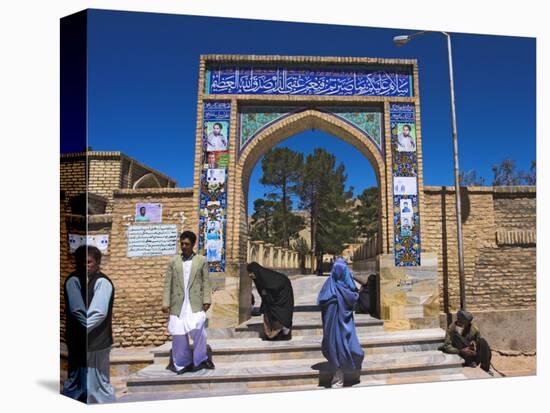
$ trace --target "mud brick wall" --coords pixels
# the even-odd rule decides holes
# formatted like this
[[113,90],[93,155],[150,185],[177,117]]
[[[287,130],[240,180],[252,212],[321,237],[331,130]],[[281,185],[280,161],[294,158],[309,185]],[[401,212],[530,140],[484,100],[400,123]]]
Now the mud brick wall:
[[71,213],[69,202],[70,198],[81,194],[86,191],[86,157],[82,154],[71,154],[69,155],[65,155],[61,157],[60,168],[60,189],[63,193],[64,197],[67,202],[62,203],[67,213]]
[[88,162],[89,171],[88,192],[105,197],[108,201],[105,212],[110,213],[113,207],[113,191],[121,187],[121,163],[120,156],[114,156],[112,157],[100,157],[102,158],[89,157]]
[[[60,170],[60,190],[64,192],[68,200],[87,191],[91,194],[99,195],[107,200],[106,213],[111,213],[113,206],[113,194],[114,190],[132,188],[139,179],[146,175],[154,176],[154,186],[172,188],[176,186],[176,181],[169,177],[119,152],[88,151],[79,153],[65,154],[61,155]],[[72,213],[69,206],[67,212]]]
[[[470,311],[478,311],[508,309],[534,309],[536,304],[536,193],[534,187],[470,187],[461,189],[466,295],[466,303]],[[441,311],[447,313],[456,311],[459,307],[459,286],[455,196],[454,187],[425,187],[425,210],[421,217],[425,222],[425,231],[422,236],[424,250],[437,253],[438,259]]]
[[[127,257],[127,225],[134,216],[136,203],[141,202],[162,203],[162,224],[178,224],[178,231],[191,230],[196,233],[198,224],[198,213],[192,202],[192,190],[181,188],[115,190],[112,217],[112,225],[109,249],[103,260],[102,269],[111,279],[116,289],[116,295],[113,313],[114,346],[154,346],[162,344],[168,339],[167,328],[167,318],[161,311],[163,286],[165,269],[170,257]],[[184,212],[187,219],[183,225],[179,212]]]

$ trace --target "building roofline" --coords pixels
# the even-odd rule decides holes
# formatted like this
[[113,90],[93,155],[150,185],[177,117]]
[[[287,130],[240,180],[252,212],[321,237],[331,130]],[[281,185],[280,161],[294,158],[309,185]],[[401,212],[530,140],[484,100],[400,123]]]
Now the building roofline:
[[88,159],[124,159],[130,161],[139,166],[144,168],[157,175],[167,180],[176,185],[177,181],[173,178],[125,154],[119,151],[88,151],[84,152],[80,152],[61,154],[61,160],[66,162],[71,160]]

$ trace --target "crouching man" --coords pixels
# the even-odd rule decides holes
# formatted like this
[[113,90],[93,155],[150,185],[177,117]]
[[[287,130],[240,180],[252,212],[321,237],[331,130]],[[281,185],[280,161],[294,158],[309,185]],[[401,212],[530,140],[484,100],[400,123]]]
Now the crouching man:
[[457,312],[456,320],[447,328],[445,342],[439,349],[444,352],[451,354],[459,354],[464,360],[464,366],[473,367],[480,365],[483,370],[490,373],[491,351],[487,341],[481,337],[480,331],[476,324],[472,323],[473,317],[468,311],[461,310]]

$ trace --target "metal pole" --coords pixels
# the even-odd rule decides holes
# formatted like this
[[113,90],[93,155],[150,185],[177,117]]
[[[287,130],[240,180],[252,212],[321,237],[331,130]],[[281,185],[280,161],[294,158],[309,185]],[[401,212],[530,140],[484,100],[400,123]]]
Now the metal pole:
[[455,192],[455,201],[457,225],[458,254],[460,298],[460,308],[466,310],[465,293],[464,264],[462,229],[461,206],[459,172],[458,145],[457,140],[457,131],[455,105],[454,82],[451,43],[451,38],[448,33],[442,32],[447,38],[448,55],[449,73],[451,102],[452,122],[453,147],[454,157]]

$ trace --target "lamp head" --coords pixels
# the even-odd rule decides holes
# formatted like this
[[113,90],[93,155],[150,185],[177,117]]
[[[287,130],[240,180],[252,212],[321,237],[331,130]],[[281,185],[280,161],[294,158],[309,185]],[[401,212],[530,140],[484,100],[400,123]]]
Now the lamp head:
[[407,35],[398,35],[400,36],[395,36],[393,39],[394,44],[399,47],[404,45],[410,41],[410,37]]

